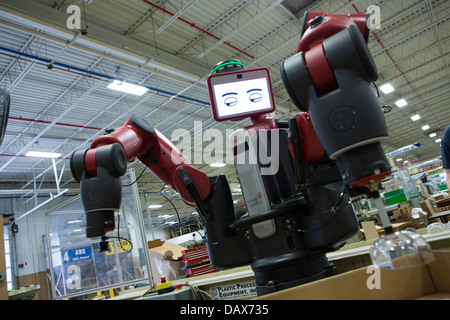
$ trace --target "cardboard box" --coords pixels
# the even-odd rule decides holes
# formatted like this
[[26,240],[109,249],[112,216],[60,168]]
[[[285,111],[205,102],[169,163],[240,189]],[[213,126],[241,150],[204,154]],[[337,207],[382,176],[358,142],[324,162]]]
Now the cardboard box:
[[427,199],[420,202],[420,204],[421,208],[426,212],[428,217],[436,213],[436,212],[429,199]]
[[[259,300],[400,300],[423,299],[450,299],[450,251],[434,251],[435,255],[435,261],[426,265],[420,265],[415,267],[398,269],[381,269],[371,266],[343,273],[338,275],[256,298]],[[413,256],[405,259],[414,259],[419,257]]]
[[401,209],[396,209],[392,211],[393,215],[396,220],[403,218],[403,214],[404,215]]
[[366,240],[376,239],[379,238],[379,235],[375,225],[374,221],[362,221],[361,224],[365,237]]
[[183,265],[182,256],[182,252],[185,248],[176,244],[162,241],[159,239],[151,241],[148,241],[148,245],[152,272],[153,278],[156,283],[159,283],[159,279],[162,277],[166,277],[166,280],[175,280],[179,277],[184,277]]

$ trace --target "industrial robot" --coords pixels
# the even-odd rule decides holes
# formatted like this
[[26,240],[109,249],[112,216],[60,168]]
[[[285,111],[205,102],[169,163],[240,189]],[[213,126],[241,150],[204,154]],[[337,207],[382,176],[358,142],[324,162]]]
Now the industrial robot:
[[[266,68],[246,69],[238,60],[228,60],[218,64],[208,77],[207,81],[213,117],[217,121],[230,121],[250,118],[250,125],[237,131],[230,139],[237,174],[248,213],[242,216],[236,213],[229,184],[224,174],[210,177],[190,164],[182,153],[160,132],[143,119],[132,115],[123,126],[108,134],[95,139],[89,149],[74,152],[70,161],[72,174],[81,185],[81,196],[86,215],[86,237],[106,237],[106,233],[115,229],[114,212],[119,210],[121,202],[121,176],[125,174],[128,162],[138,159],[160,180],[177,191],[187,205],[195,206],[205,222],[205,236],[211,264],[221,268],[229,268],[251,264],[259,296],[327,277],[336,274],[336,267],[328,261],[326,253],[340,248],[348,238],[356,234],[359,227],[351,201],[352,196],[362,195],[379,199],[378,189],[381,180],[392,174],[381,144],[389,136],[380,103],[371,83],[377,79],[377,71],[372,57],[367,47],[368,33],[365,14],[336,15],[319,12],[305,12],[297,54],[281,63],[280,70],[283,82],[292,102],[302,111],[287,121],[280,121],[267,115],[275,109],[269,72]],[[260,155],[271,154],[271,162]]]

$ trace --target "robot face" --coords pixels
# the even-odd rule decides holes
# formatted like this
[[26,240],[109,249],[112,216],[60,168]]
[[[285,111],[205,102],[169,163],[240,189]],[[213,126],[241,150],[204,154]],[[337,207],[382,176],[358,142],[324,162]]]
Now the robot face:
[[221,121],[239,119],[254,115],[269,113],[273,111],[274,107],[271,84],[268,71],[263,67],[258,69],[252,69],[242,70],[212,75],[207,80],[213,114],[216,121]]

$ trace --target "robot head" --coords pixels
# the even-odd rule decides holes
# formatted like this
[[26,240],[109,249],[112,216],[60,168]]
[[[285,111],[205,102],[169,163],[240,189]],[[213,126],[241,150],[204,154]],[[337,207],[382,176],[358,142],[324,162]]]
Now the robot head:
[[244,69],[244,65],[239,60],[225,60],[214,67],[207,79],[207,83],[212,111],[213,116],[216,121],[237,120],[243,119],[247,117],[253,117],[266,114],[275,111],[275,105],[272,90],[270,76],[268,69],[266,68]]

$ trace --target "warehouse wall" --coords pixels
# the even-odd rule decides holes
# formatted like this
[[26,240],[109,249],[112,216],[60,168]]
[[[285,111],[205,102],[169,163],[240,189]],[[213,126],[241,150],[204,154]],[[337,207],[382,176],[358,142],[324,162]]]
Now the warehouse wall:
[[[45,262],[43,252],[42,237],[45,233],[45,220],[44,222],[45,207],[44,207],[17,221],[17,225],[20,230],[12,235],[15,243],[15,263],[13,267],[17,276],[20,276],[45,270]],[[0,204],[0,212],[9,214],[14,213],[15,218],[19,217],[35,206],[35,201],[28,201],[26,204],[24,199],[19,196],[12,196],[10,197],[2,197]],[[41,203],[49,198],[39,198],[37,203]],[[18,267],[23,264],[23,267]]]
[[[15,255],[13,266],[16,277],[16,287],[18,288],[34,284],[39,284],[41,288],[36,295],[36,299],[49,299],[49,289],[46,277],[47,271],[47,261],[45,253],[46,247],[46,239],[45,214],[48,210],[66,200],[68,198],[61,197],[51,201],[47,204],[17,221],[18,231],[13,236],[15,247],[14,251]],[[19,197],[14,197],[7,199],[3,205],[5,208],[9,206],[13,210],[5,212],[14,212],[15,217],[18,218],[30,210],[35,207],[36,203],[32,200],[27,202]],[[37,203],[39,204],[49,199],[49,197],[39,197]]]
[[35,273],[46,270],[46,265],[44,252],[45,230],[45,211],[39,209],[20,220],[17,223],[19,230],[15,235],[17,276],[21,276]]
[[1,197],[0,198],[0,213],[3,214],[8,214],[14,212],[15,200],[13,197],[7,196],[3,196]]

